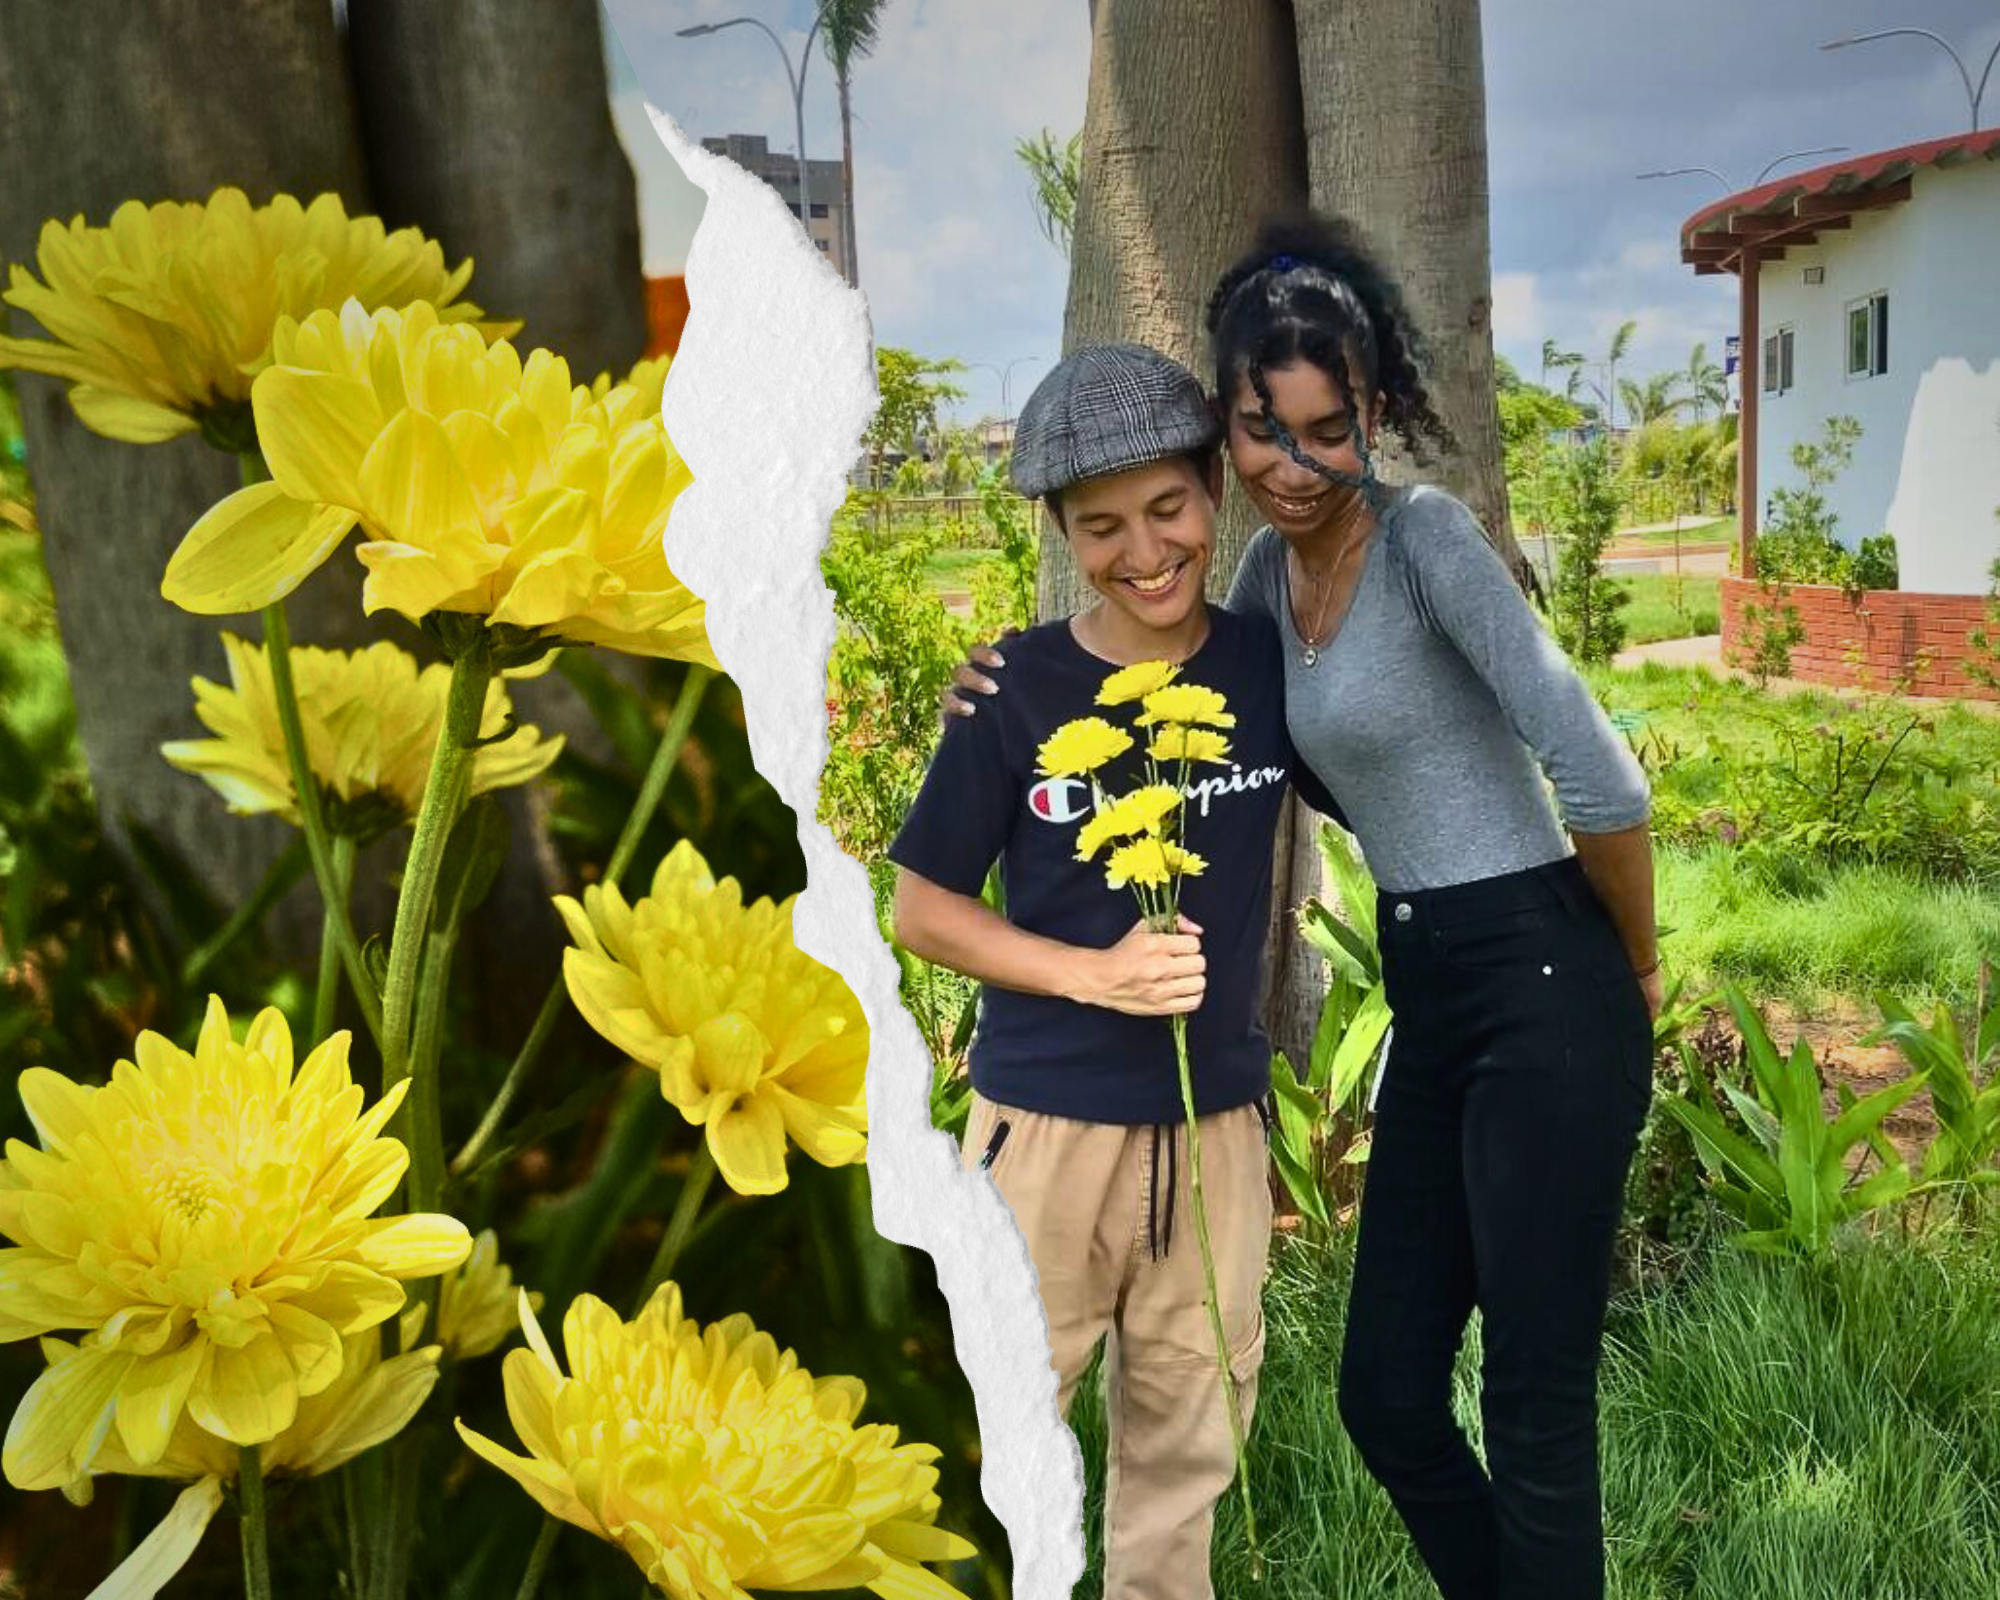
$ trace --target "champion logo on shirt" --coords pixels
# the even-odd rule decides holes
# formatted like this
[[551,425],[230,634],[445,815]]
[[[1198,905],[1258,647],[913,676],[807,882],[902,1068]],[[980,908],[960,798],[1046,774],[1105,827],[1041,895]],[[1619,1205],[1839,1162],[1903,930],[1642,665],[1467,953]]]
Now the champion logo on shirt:
[[[1071,823],[1093,811],[1089,783],[1077,777],[1047,778],[1030,787],[1027,796],[1029,809],[1039,820],[1055,824]],[[1183,791],[1188,803],[1204,817],[1210,814],[1212,800],[1221,796],[1258,790],[1268,785],[1287,782],[1286,770],[1270,766],[1247,770],[1232,764],[1228,776],[1206,776],[1187,784]]]

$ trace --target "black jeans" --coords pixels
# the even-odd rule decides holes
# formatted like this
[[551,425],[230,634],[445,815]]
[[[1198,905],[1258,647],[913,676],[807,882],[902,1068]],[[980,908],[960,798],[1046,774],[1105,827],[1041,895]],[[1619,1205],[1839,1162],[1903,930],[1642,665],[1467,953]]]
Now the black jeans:
[[[1643,995],[1608,916],[1574,860],[1464,885],[1380,898],[1378,927],[1395,1028],[1369,1157],[1340,1386],[1341,1415],[1369,1469],[1385,1487],[1445,1600],[1597,1600],[1605,1592],[1596,1427],[1596,1384],[1611,1257],[1627,1171],[1652,1091],[1651,1027]],[[1474,1305],[1483,1315],[1482,1410],[1487,1466],[1483,1469],[1449,1409],[1452,1367]]]

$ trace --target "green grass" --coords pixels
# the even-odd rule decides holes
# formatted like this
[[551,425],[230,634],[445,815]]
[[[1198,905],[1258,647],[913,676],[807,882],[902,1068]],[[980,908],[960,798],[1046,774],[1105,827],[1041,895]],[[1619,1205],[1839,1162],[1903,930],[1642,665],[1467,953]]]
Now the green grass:
[[[1991,1240],[1913,1245],[1888,1237],[1848,1247],[1826,1266],[1805,1267],[1717,1249],[1676,1284],[1613,1305],[1602,1385],[1602,1431],[1612,1600],[1996,1600],[2000,1586],[2000,1262]],[[1397,1520],[1342,1434],[1331,1384],[1346,1310],[1347,1247],[1279,1240],[1266,1300],[1270,1340],[1252,1449],[1252,1483],[1269,1566],[1262,1586],[1249,1582],[1234,1498],[1218,1514],[1214,1567],[1222,1600],[1316,1600],[1343,1595],[1435,1600]],[[1093,1522],[1101,1492],[1102,1416],[1092,1385],[1077,1406]],[[1475,1348],[1459,1364],[1456,1400],[1462,1420],[1475,1419]],[[1077,1596],[1101,1594],[1094,1528],[1091,1568]]]
[[1668,574],[1643,574],[1614,580],[1631,597],[1622,614],[1626,627],[1626,644],[1637,645],[1663,640],[1705,636],[1719,633],[1719,578],[1688,575],[1677,580]]
[[976,572],[983,567],[997,563],[1003,558],[999,550],[951,547],[937,551],[926,564],[925,578],[933,592],[969,592]]
[[1662,947],[1669,971],[1701,989],[1728,978],[1758,992],[1810,1004],[1831,993],[1865,1000],[1886,989],[1917,1005],[1943,999],[1963,1004],[1976,994],[1980,961],[2000,955],[2000,894],[1977,886],[1939,884],[1892,867],[1847,864],[1783,874],[1751,871],[1727,845],[1691,853],[1662,848],[1656,856],[1657,919],[1670,932]]
[[[1683,520],[1678,536],[1680,544],[1721,542],[1733,537],[1736,525],[1734,517],[1704,517],[1691,514]],[[1613,536],[1613,544],[1618,546],[1633,545],[1661,546],[1671,549],[1677,537],[1672,525],[1664,528],[1649,528],[1642,532],[1621,530]]]

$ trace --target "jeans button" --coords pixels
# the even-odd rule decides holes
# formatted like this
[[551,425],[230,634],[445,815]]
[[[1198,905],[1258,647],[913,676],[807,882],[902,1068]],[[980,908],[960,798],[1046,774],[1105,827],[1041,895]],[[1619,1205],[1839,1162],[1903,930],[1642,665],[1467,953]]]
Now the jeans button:
[[1408,902],[1400,902],[1395,905],[1393,914],[1396,921],[1400,923],[1406,923],[1411,920],[1413,913],[1412,908]]

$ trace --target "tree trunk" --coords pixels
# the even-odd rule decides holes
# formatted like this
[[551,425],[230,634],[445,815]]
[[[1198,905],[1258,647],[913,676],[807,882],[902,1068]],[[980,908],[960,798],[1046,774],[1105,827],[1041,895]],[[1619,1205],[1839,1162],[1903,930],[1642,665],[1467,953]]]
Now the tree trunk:
[[[1265,215],[1305,203],[1306,176],[1291,5],[1282,0],[1238,0],[1226,8],[1205,0],[1094,0],[1091,9],[1093,43],[1064,339],[1065,350],[1096,341],[1135,340],[1169,352],[1211,382],[1203,320],[1208,295],[1221,273],[1250,242]],[[1324,989],[1321,958],[1298,937],[1293,908],[1319,885],[1310,814],[1295,802],[1287,805],[1274,866],[1274,908],[1267,955],[1266,1017],[1274,1045],[1303,1062]],[[1087,599],[1058,530],[1045,518],[1037,603],[1044,618],[1072,612]],[[1233,480],[1219,520],[1211,593],[1224,592],[1257,520]]]
[[473,298],[493,315],[526,318],[525,340],[563,354],[582,382],[607,368],[620,375],[644,350],[647,338],[635,183],[612,121],[597,0],[463,0],[453,5],[410,5],[401,0],[349,0],[347,25],[365,159],[376,206],[391,226],[416,223],[442,242],[449,259],[470,255],[476,264]]
[[[1065,348],[1125,339],[1153,345],[1209,379],[1203,312],[1212,286],[1268,213],[1304,203],[1305,176],[1291,7],[1287,0],[1239,0],[1224,8],[1205,0],[1097,0],[1092,9],[1092,51],[1064,339]],[[1038,598],[1041,616],[1074,611],[1085,595],[1053,523],[1045,523]],[[1231,487],[1221,520],[1210,590],[1225,591],[1255,522],[1240,492]]]
[[851,106],[851,73],[844,64],[838,69],[837,78],[843,145],[843,192],[844,236],[847,278],[850,286],[858,288],[858,244],[856,232],[854,189],[854,163]]
[[[1437,409],[1456,439],[1456,449],[1416,470],[1464,499],[1525,588],[1532,578],[1512,534],[1499,431],[1492,348],[1488,178],[1481,27],[1478,0],[1296,0],[1300,78],[1304,86],[1304,128],[1315,208],[1352,218],[1383,253],[1430,351],[1425,371]],[[1412,466],[1392,457],[1386,476],[1408,478]]]
[[[204,199],[220,184],[238,185],[258,204],[282,190],[307,198],[330,189],[361,210],[366,198],[346,70],[326,0],[260,0],[256,4],[132,6],[121,0],[10,0],[0,11],[0,148],[11,152],[0,194],[0,256],[30,263],[43,221],[81,215],[101,225],[124,200]],[[283,825],[231,817],[193,779],[166,766],[160,743],[197,734],[189,677],[226,674],[216,619],[187,615],[160,598],[159,582],[169,556],[198,515],[239,482],[237,465],[196,439],[143,447],[103,439],[78,423],[57,381],[21,374],[18,387],[32,479],[85,757],[112,847],[131,865],[133,828],[141,828],[188,862],[226,909],[247,897],[283,844]],[[348,560],[304,588],[291,606],[295,638],[351,643],[362,632],[358,564]],[[298,933],[316,939],[316,918],[300,916]],[[225,624],[255,638],[256,617]],[[39,332],[17,316],[15,333]]]

